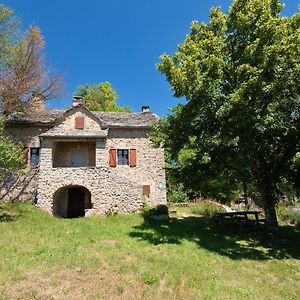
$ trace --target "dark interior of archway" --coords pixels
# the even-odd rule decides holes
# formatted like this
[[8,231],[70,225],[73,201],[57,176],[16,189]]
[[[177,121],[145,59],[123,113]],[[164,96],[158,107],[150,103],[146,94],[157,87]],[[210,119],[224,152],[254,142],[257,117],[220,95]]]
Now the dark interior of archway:
[[85,215],[85,188],[83,187],[73,187],[68,189],[68,203],[67,218],[74,218],[81,217]]
[[66,218],[74,218],[81,217],[85,216],[85,210],[92,208],[91,198],[91,194],[88,189],[82,186],[70,186],[58,190],[53,197],[53,214],[56,216]]

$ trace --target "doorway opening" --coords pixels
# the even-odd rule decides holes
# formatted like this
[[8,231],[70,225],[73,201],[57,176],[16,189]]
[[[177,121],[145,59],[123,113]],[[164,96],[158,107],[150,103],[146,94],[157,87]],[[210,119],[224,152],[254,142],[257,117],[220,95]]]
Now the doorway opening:
[[66,218],[76,218],[85,216],[85,209],[92,209],[91,198],[91,194],[88,189],[82,186],[69,186],[60,189],[56,191],[53,197],[53,212],[55,216]]

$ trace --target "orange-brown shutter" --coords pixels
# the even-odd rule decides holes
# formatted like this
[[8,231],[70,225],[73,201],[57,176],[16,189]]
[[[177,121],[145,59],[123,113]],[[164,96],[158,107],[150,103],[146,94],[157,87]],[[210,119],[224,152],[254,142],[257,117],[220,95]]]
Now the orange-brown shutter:
[[109,154],[109,166],[112,167],[116,167],[116,149],[110,149]]
[[143,190],[143,195],[145,195],[149,197],[150,193],[150,185],[144,185],[142,186]]
[[136,167],[136,149],[130,149],[129,160],[130,158],[130,167]]
[[29,148],[25,148],[22,150],[22,154],[23,158],[25,164],[28,164],[28,158],[29,152]]
[[75,120],[75,129],[84,129],[84,117],[76,117]]

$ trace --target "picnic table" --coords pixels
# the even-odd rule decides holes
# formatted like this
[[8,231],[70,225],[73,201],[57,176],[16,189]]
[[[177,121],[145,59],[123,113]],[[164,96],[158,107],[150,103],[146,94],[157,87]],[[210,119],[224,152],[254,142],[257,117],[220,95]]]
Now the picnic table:
[[[259,219],[259,214],[262,212],[258,211],[233,211],[231,212],[217,213],[217,219],[218,223],[227,223],[234,224],[238,223],[240,226],[243,225],[249,226],[254,223],[255,227],[259,227],[261,222],[262,222],[266,221],[263,219]],[[249,218],[249,216],[254,216],[255,220]]]

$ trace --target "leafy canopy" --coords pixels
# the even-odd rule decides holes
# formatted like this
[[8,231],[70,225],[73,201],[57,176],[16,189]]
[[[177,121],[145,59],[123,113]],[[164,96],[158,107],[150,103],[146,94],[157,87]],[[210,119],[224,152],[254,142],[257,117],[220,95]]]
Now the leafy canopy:
[[85,98],[87,110],[95,111],[100,111],[123,112],[129,112],[131,111],[129,107],[122,107],[117,104],[116,101],[118,97],[116,92],[109,82],[103,82],[105,83],[93,84],[89,85],[85,84],[78,87],[74,94],[77,96],[81,96]]
[[223,178],[245,181],[253,184],[265,209],[268,224],[277,225],[274,208],[274,204],[278,198],[278,190],[277,185],[286,173],[292,159],[300,149],[300,100],[298,96],[300,89],[300,29],[300,11],[291,17],[279,16],[284,5],[278,0],[234,0],[227,15],[218,8],[211,8],[210,23],[192,22],[191,31],[173,56],[165,54],[161,56],[161,61],[158,65],[158,70],[165,75],[176,97],[186,97],[187,103],[174,108],[172,114],[167,116],[165,120],[156,130],[155,138],[157,143],[162,139],[173,163],[179,172],[186,175],[186,182],[200,182],[205,178],[212,179],[224,174]]

